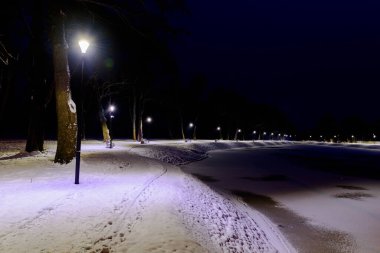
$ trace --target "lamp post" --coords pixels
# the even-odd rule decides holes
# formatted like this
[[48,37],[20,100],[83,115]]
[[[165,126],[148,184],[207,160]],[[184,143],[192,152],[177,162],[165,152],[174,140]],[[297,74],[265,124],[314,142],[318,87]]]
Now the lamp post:
[[[151,124],[153,120],[152,117],[148,116],[146,119],[147,125],[148,123],[147,130],[147,139],[150,135],[150,131],[149,131],[150,129],[149,125]],[[149,143],[149,140],[148,141]]]
[[76,154],[75,178],[75,184],[79,184],[80,164],[81,145],[82,131],[83,109],[82,99],[83,93],[83,84],[84,70],[84,66],[85,54],[90,44],[88,41],[84,40],[79,40],[79,45],[81,50],[82,56],[81,80],[80,93],[78,97],[78,105],[77,122],[78,129],[77,130]]
[[110,135],[110,143],[109,148],[113,148],[112,139],[113,135],[112,128],[112,120],[114,117],[113,112],[115,111],[115,107],[114,105],[110,105],[109,107],[110,123],[110,131],[109,129]]
[[[191,130],[194,126],[194,125],[191,121],[188,126],[188,136],[189,134],[188,138],[189,142],[191,139]],[[187,143],[187,140],[186,141]]]
[[219,138],[221,141],[222,137],[221,128],[219,125],[216,129],[218,133],[219,131]]
[[241,129],[237,129],[235,133],[235,141],[238,141],[238,134],[241,133]]

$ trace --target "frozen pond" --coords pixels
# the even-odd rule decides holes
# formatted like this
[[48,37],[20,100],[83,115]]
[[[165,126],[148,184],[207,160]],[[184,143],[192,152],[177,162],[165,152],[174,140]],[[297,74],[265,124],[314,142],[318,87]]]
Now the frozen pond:
[[380,151],[372,148],[320,145],[289,145],[283,146],[214,151],[210,153],[210,158],[184,166],[183,170],[196,176],[217,190],[230,192],[241,197],[247,203],[260,211],[271,219],[277,225],[300,252],[380,252],[380,194]]

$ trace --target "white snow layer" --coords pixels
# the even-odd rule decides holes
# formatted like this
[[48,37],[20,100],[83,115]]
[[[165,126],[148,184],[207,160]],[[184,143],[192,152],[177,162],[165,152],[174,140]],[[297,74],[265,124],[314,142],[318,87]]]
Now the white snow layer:
[[[207,150],[253,146],[252,142],[201,142],[184,143],[180,141],[166,142],[152,142],[148,145],[140,145],[132,142],[116,141],[116,147],[108,150],[103,143],[95,141],[87,141],[82,144],[80,185],[73,184],[75,161],[66,165],[53,164],[55,142],[47,142],[47,150],[42,153],[36,152],[29,154],[22,152],[24,143],[20,141],[0,141],[0,252],[145,252],[295,252],[293,248],[267,219],[230,196],[222,196],[198,180],[182,172],[176,165],[205,158]],[[160,161],[172,163],[172,165]]]

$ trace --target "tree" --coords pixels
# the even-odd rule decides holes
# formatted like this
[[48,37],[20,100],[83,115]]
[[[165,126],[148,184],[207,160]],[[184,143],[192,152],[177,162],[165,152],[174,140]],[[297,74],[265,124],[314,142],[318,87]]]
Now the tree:
[[30,55],[29,60],[31,68],[30,79],[30,85],[31,89],[30,96],[30,104],[29,121],[26,146],[25,149],[27,152],[38,151],[43,151],[44,147],[44,117],[47,106],[51,99],[53,91],[53,86],[48,73],[48,69],[51,64],[48,64],[48,57],[45,48],[46,43],[45,32],[46,32],[44,18],[46,9],[43,4],[43,1],[34,1],[32,9],[32,25],[30,31]]
[[64,21],[65,14],[63,12],[60,8],[55,8],[52,12],[53,15],[52,20],[52,28],[51,35],[53,50],[54,79],[55,85],[56,110],[57,116],[57,148],[54,161],[60,163],[69,163],[74,158],[76,149],[77,123],[76,105],[75,104],[71,97],[70,80],[70,74],[68,64],[68,58],[67,53],[68,47],[65,36]]
[[124,88],[126,86],[124,82],[116,82],[104,81],[99,79],[96,73],[90,80],[89,85],[96,98],[96,105],[98,117],[101,126],[102,132],[103,141],[107,143],[110,141],[110,133],[109,129],[107,125],[107,113],[106,113],[108,109],[104,109],[103,105],[106,100],[109,101],[111,97],[119,94]]

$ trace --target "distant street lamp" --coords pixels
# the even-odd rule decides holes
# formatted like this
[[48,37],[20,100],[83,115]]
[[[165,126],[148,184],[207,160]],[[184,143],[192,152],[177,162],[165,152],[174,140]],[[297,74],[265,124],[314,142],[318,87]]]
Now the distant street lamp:
[[[149,126],[152,122],[153,120],[149,115],[146,119],[146,121],[148,124]],[[150,134],[149,128],[150,129],[148,125],[147,130],[147,140]]]
[[219,125],[216,130],[219,132],[219,138],[221,141],[222,137],[221,128]]
[[241,133],[241,129],[236,129],[235,136],[235,140],[238,141],[238,134]]
[[112,120],[114,117],[113,112],[115,111],[115,107],[114,105],[110,105],[109,107],[110,123],[109,136],[110,134],[110,143],[109,148],[113,148],[113,144],[112,141],[113,137],[112,124]]
[[188,131],[187,129],[188,133],[188,139],[185,140],[185,142],[186,142],[191,139],[191,130],[194,126],[194,125],[191,121],[188,126]]
[[84,40],[80,40],[79,43],[80,48],[82,53],[81,80],[80,93],[78,97],[78,105],[80,106],[76,107],[79,109],[77,113],[77,127],[78,125],[77,132],[76,153],[76,157],[75,176],[75,184],[79,184],[80,164],[81,145],[82,131],[83,112],[83,102],[82,98],[83,94],[83,84],[84,72],[85,54],[90,44],[88,41]]

